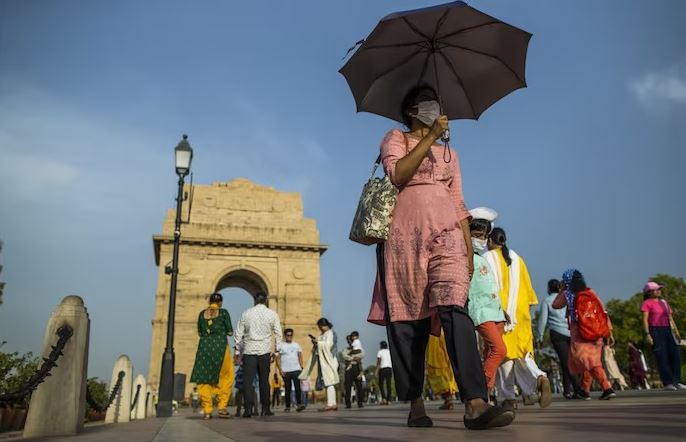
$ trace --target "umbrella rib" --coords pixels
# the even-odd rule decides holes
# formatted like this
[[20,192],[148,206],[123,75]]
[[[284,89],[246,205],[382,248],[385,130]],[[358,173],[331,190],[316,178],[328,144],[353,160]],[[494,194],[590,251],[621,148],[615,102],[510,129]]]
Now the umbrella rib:
[[499,21],[495,20],[489,22],[461,29],[438,37],[439,40],[457,35],[461,33],[473,30],[482,27],[494,24],[506,24]]
[[422,69],[417,81],[417,86],[418,88],[421,84],[422,78],[423,78],[427,70],[430,56],[431,56],[431,52],[427,50],[427,55],[424,62]]
[[439,19],[437,22],[432,39],[435,40],[438,33],[445,22],[447,18],[447,16],[452,9],[448,8]]
[[430,41],[431,39],[430,37],[422,32],[413,24],[408,20],[408,18],[403,16],[403,21],[409,26],[411,30],[425,39],[425,40]]
[[444,60],[459,83],[463,90],[471,109],[473,115],[476,116],[477,114],[475,111],[472,101],[468,94],[467,89],[462,79],[456,70],[454,66],[447,56],[440,51],[438,53]]
[[379,45],[374,45],[368,46],[363,48],[363,50],[374,49],[398,48],[403,47],[409,47],[414,46],[425,47],[425,46],[421,44],[425,43],[425,41],[419,41],[417,42],[413,42],[393,44]]
[[[406,64],[414,58],[418,54],[425,50],[424,48],[420,48],[402,60],[400,62],[384,71],[375,78],[371,83],[372,86],[375,83],[380,79],[396,69]],[[361,107],[365,102],[368,95],[365,95],[365,97],[362,101],[358,107]]]
[[513,69],[498,56],[481,51],[474,49],[468,48],[463,46],[445,42],[440,42],[447,46],[475,53],[476,54],[492,58],[498,61],[504,65],[523,85],[527,83],[521,78],[519,76]]

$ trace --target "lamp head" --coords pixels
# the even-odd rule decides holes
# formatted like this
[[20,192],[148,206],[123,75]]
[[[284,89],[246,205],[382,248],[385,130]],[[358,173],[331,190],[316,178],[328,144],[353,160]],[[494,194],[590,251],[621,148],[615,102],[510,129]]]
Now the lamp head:
[[180,176],[186,176],[190,171],[191,164],[193,155],[193,151],[190,145],[187,140],[188,137],[185,133],[182,140],[178,144],[175,149],[175,163],[176,173]]

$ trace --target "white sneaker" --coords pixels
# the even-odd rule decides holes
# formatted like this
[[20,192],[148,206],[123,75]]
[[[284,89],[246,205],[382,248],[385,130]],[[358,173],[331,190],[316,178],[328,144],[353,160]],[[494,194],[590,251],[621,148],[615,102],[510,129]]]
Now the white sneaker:
[[675,391],[678,390],[677,386],[676,386],[672,384],[668,384],[663,387],[663,390],[671,391]]
[[680,390],[686,390],[686,385],[685,385],[681,383],[677,383],[676,386],[677,389]]

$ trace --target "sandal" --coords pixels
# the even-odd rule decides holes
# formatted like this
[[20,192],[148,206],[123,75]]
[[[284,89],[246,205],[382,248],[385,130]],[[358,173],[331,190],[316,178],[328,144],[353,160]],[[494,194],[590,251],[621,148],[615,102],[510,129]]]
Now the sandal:
[[545,408],[551,405],[552,399],[552,395],[551,390],[550,383],[547,377],[543,376],[539,376],[537,381],[538,399],[539,405],[541,408]]
[[433,426],[433,422],[431,418],[426,415],[413,419],[411,419],[411,414],[408,414],[407,425],[409,427],[424,428],[428,428]]
[[454,406],[454,405],[452,400],[446,400],[448,401],[444,401],[444,403],[438,408],[441,410],[453,410]]
[[228,411],[224,410],[221,410],[217,412],[217,416],[220,418],[228,419],[232,418],[232,417]]
[[509,425],[513,422],[515,415],[513,411],[507,410],[499,406],[493,406],[488,408],[485,412],[476,418],[472,419],[464,418],[464,424],[467,429],[474,430],[484,430],[492,428],[503,427]]

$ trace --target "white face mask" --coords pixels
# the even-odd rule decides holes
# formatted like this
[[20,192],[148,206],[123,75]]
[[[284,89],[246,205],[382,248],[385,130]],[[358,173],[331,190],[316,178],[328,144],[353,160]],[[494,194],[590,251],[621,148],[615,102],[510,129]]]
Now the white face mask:
[[423,123],[427,126],[431,127],[440,114],[440,106],[438,102],[434,100],[431,101],[423,101],[418,103],[417,106],[418,109],[416,115],[409,114]]
[[481,255],[488,251],[487,243],[487,239],[481,239],[472,237],[472,243],[474,251],[478,254]]

